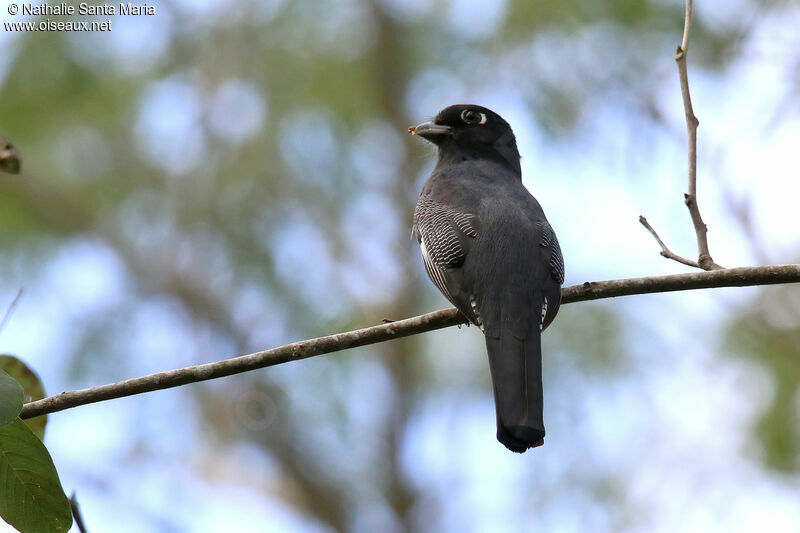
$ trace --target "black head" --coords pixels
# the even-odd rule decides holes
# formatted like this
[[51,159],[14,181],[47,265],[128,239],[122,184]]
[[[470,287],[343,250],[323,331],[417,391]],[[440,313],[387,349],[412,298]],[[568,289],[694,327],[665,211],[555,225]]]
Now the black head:
[[410,133],[420,136],[438,146],[440,159],[488,159],[497,160],[508,165],[519,174],[520,172],[519,155],[514,134],[509,124],[500,116],[487,108],[476,105],[458,104],[442,109],[433,121],[423,123],[409,129]]

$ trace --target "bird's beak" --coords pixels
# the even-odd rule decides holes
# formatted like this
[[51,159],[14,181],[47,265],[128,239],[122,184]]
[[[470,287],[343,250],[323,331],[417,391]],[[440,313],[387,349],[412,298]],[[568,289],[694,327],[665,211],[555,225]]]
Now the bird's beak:
[[435,138],[445,135],[450,135],[453,129],[449,126],[437,124],[433,122],[425,122],[415,126],[409,127],[409,132],[413,135],[417,135],[433,142]]

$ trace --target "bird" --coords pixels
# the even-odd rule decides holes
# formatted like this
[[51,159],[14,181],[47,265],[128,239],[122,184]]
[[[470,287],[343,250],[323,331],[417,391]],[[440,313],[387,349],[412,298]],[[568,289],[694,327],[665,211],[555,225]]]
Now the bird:
[[409,128],[409,132],[434,144],[437,148],[438,160],[419,197],[414,210],[412,233],[420,247],[425,269],[432,282],[469,322],[477,326],[485,336],[495,403],[498,441],[511,451],[519,453],[544,444],[541,333],[554,319],[559,309],[565,270],[559,242],[540,205],[523,184],[519,153],[515,136],[509,124],[497,113],[479,105],[457,104],[445,108],[432,120]]

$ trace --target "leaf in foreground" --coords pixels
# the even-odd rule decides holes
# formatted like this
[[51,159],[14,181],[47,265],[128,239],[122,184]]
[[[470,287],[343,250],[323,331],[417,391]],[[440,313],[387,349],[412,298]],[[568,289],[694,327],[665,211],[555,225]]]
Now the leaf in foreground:
[[62,489],[58,475],[50,455],[42,442],[20,418],[0,429],[0,515],[7,522],[23,533],[62,533],[68,531],[72,524],[72,518],[70,504]]
[[[24,402],[27,403],[33,401],[39,400],[45,397],[45,390],[37,374],[21,360],[11,355],[0,355],[0,368],[13,378],[21,385],[24,392]],[[32,431],[38,436],[41,441],[44,437],[45,428],[47,421],[47,415],[41,416],[25,420],[25,422]]]
[[22,386],[12,377],[0,368],[0,427],[8,424],[18,416],[22,408],[24,393]]

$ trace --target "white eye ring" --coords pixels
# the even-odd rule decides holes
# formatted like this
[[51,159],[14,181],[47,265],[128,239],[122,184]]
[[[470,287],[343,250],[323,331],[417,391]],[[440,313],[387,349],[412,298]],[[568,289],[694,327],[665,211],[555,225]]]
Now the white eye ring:
[[[462,121],[468,124],[473,124],[482,125],[487,122],[487,118],[486,114],[472,109],[466,109],[462,111],[461,116]],[[480,120],[477,122],[473,119],[469,119],[467,118],[469,114],[477,114],[480,116]]]

